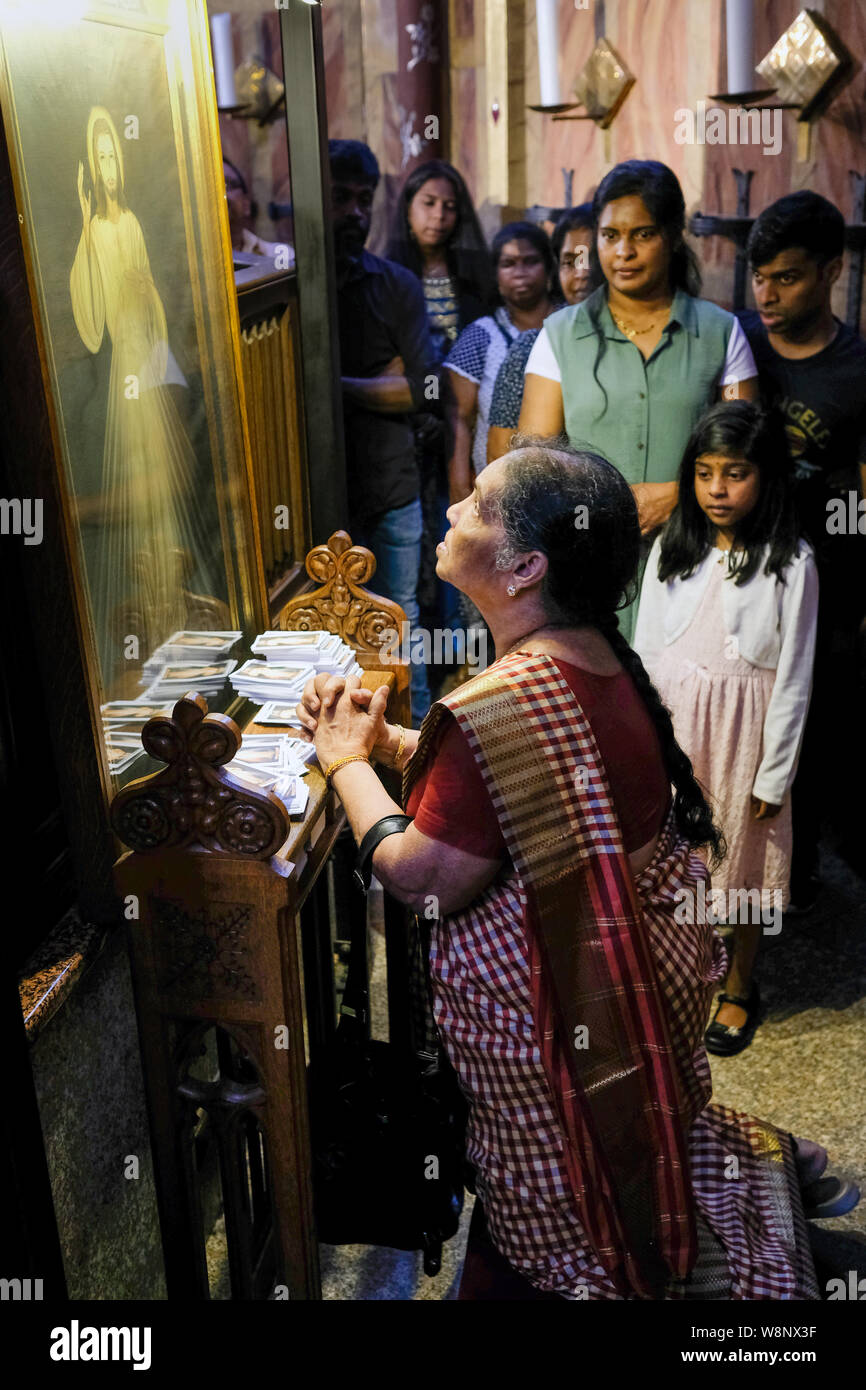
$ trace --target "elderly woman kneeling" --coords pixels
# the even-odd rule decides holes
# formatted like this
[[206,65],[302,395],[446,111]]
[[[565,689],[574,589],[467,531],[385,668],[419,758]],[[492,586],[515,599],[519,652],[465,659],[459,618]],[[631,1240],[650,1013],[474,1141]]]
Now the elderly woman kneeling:
[[373,837],[372,868],[389,893],[419,912],[438,902],[430,957],[436,1023],[469,1105],[467,1156],[477,1170],[478,1195],[461,1297],[806,1299],[818,1297],[797,1182],[810,1155],[787,1134],[759,1120],[710,1103],[711,1080],[703,1039],[713,989],[725,976],[724,946],[694,905],[709,875],[697,848],[718,857],[720,837],[666,713],[638,658],[618,632],[616,611],[627,601],[637,568],[641,532],[631,490],[617,469],[591,453],[534,444],[514,450],[479,473],[472,495],[448,509],[450,529],[437,549],[437,572],[477,604],[495,640],[497,659],[490,667],[432,707],[420,731],[402,731],[384,722],[386,691],[361,692],[356,678],[316,677],[298,709],[360,842],[377,823],[402,812],[382,787],[371,761],[404,769],[405,821],[385,823]]

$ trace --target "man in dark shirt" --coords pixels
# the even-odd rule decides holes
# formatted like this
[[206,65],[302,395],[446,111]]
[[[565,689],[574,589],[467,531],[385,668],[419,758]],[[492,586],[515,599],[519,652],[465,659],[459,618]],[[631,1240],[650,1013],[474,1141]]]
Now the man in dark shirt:
[[845,229],[843,216],[830,201],[804,190],[779,199],[760,214],[751,231],[748,247],[757,312],[740,315],[757,364],[762,399],[782,413],[794,462],[796,489],[803,528],[815,548],[821,587],[814,689],[793,796],[794,854],[791,890],[794,907],[808,908],[814,899],[818,836],[822,814],[836,824],[843,846],[858,854],[856,822],[860,814],[852,760],[859,745],[858,682],[858,633],[866,607],[866,507],[859,504],[866,491],[866,344],[831,312],[831,291],[841,272]]
[[[379,176],[378,164],[370,148],[359,141],[333,140],[329,142],[332,189],[332,219],[337,279],[339,332],[351,534],[354,541],[368,546],[377,558],[376,589],[400,604],[413,627],[418,619],[417,588],[423,518],[410,412],[434,408],[439,395],[436,360],[421,283],[408,269],[366,252],[364,245],[370,226],[372,203]],[[411,673],[412,719],[417,728],[429,705],[425,665],[413,661]]]

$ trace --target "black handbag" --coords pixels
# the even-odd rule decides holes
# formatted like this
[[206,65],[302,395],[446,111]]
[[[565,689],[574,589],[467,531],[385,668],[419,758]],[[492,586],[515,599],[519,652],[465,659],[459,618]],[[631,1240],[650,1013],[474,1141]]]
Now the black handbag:
[[441,1267],[442,1244],[456,1233],[464,1201],[464,1146],[466,1106],[453,1071],[442,1050],[430,1010],[429,969],[421,924],[411,928],[419,957],[412,1005],[425,1024],[413,1047],[371,1040],[367,1037],[368,999],[365,913],[352,913],[350,964],[335,1037],[322,1060],[310,1067],[309,1086],[314,1201],[318,1238],[328,1244],[368,1244],[424,1252],[424,1273],[434,1276]]

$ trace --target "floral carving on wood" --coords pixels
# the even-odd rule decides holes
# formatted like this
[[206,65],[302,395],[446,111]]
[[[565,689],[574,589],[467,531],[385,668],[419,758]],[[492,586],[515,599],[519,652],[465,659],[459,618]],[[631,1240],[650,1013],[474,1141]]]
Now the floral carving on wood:
[[380,634],[389,629],[400,631],[405,614],[399,605],[362,587],[375,572],[376,562],[371,551],[361,546],[354,546],[346,531],[338,531],[331,536],[326,545],[315,546],[308,554],[306,560],[307,573],[321,586],[288,602],[280,617],[280,627],[285,630],[298,631],[325,630],[336,634],[358,651],[379,655],[383,640]]
[[142,730],[142,745],[151,756],[167,764],[163,770],[128,783],[114,798],[111,808],[111,823],[120,840],[142,854],[199,844],[214,852],[247,859],[265,859],[274,854],[287,839],[290,823],[286,808],[272,793],[256,791],[224,769],[241,746],[242,734],[233,720],[221,714],[208,714],[204,697],[191,692],[176,703],[171,717],[153,717]]
[[160,988],[167,993],[182,991],[197,998],[243,999],[252,1001],[259,998],[258,984],[248,970],[251,954],[249,930],[253,910],[250,904],[221,903],[192,912],[186,910],[180,901],[152,897],[150,901],[159,965]]

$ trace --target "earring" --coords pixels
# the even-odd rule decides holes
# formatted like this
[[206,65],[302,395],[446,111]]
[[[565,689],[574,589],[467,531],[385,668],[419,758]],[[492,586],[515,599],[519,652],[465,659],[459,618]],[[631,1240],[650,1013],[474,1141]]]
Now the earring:
[[516,594],[516,587],[512,584],[510,584],[507,589],[509,596],[514,597]]

